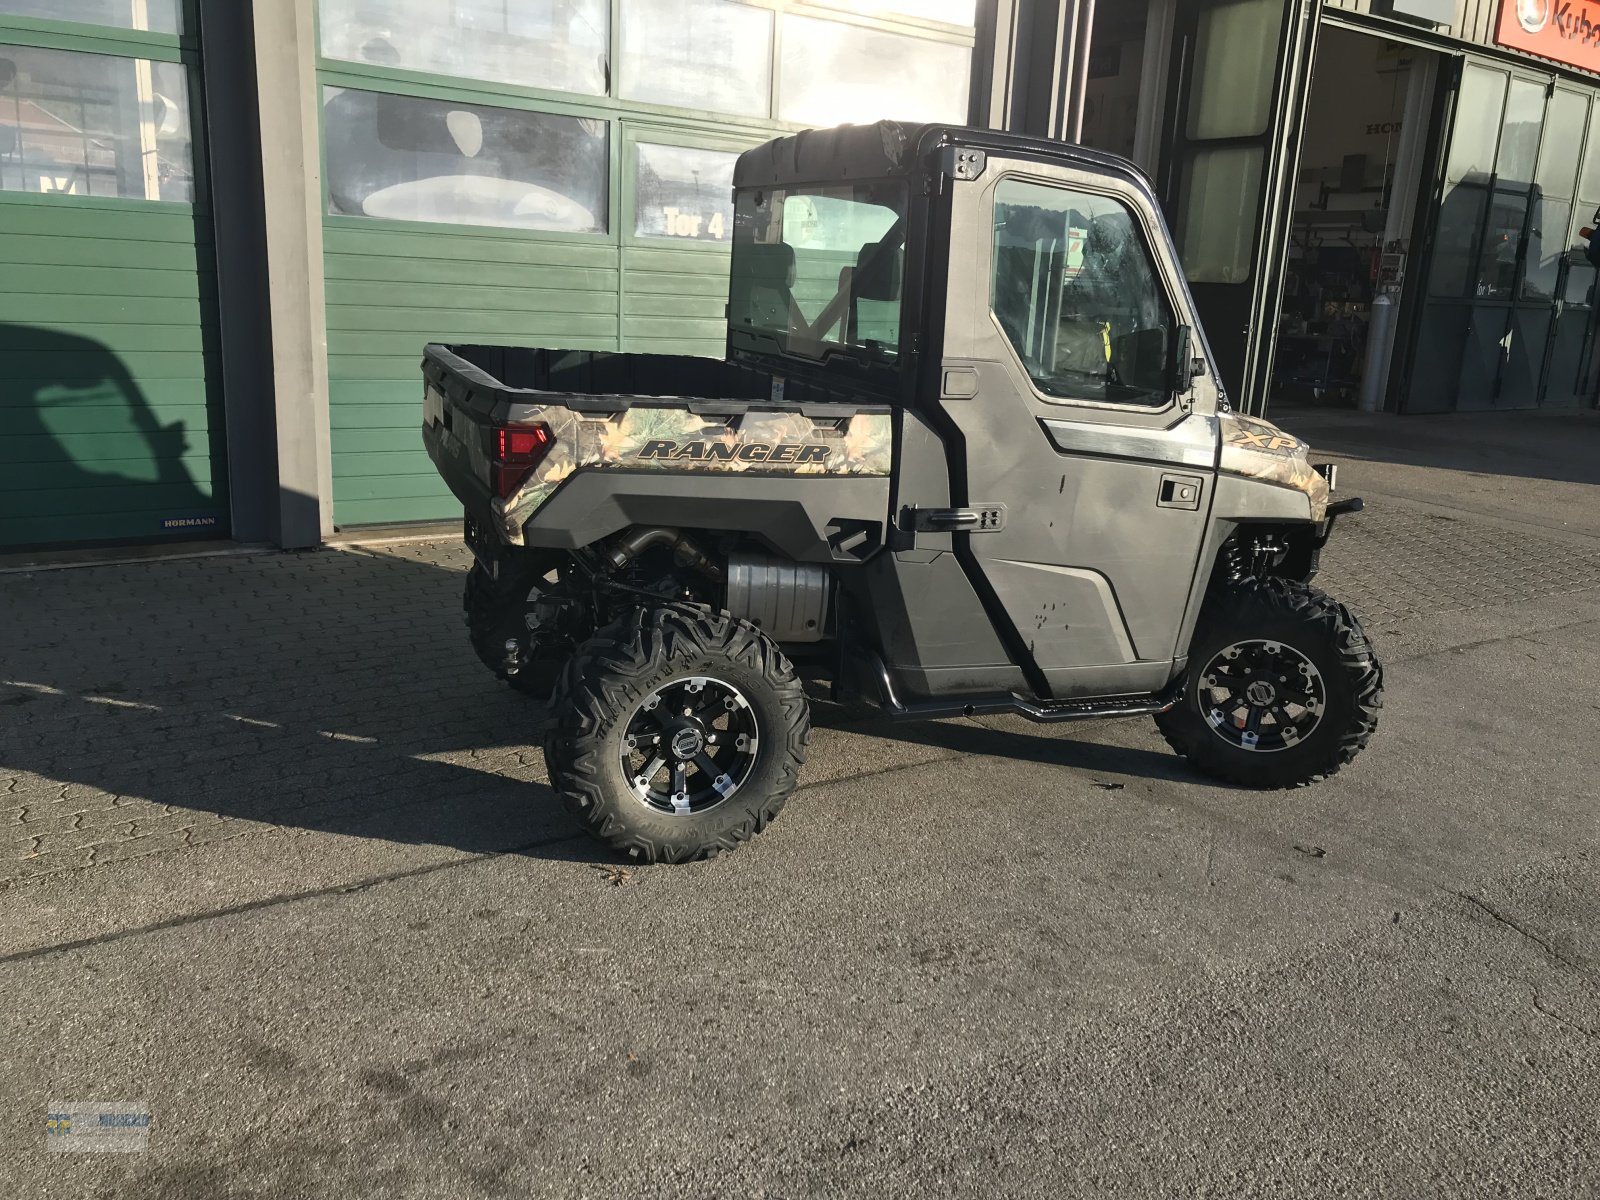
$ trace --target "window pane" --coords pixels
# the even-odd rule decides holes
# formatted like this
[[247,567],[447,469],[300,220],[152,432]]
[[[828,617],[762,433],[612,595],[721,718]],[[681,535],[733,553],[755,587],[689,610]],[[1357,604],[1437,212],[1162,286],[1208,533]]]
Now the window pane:
[[719,0],[623,0],[621,11],[621,66],[620,95],[626,99],[764,118],[770,115],[771,44],[774,15],[769,11]]
[[0,45],[0,190],[192,202],[193,178],[186,69],[180,65],[120,57]]
[[1591,123],[1579,192],[1583,198],[1600,200],[1600,113]]
[[1521,300],[1554,300],[1562,257],[1575,244],[1567,238],[1572,211],[1569,201],[1534,197]]
[[1179,238],[1186,277],[1194,283],[1240,283],[1251,277],[1265,151],[1259,147],[1234,147],[1199,152],[1191,158],[1180,204]]
[[1528,185],[1533,178],[1545,108],[1545,88],[1541,85],[1523,80],[1512,80],[1505,113],[1497,166],[1498,182],[1509,185]]
[[1283,0],[1223,0],[1206,8],[1200,15],[1195,52],[1194,85],[1189,106],[1188,137],[1193,140],[1256,135],[1265,132],[1269,122],[1284,10]]
[[790,15],[785,17],[780,67],[779,118],[823,128],[844,123],[868,123],[880,119],[964,122],[968,112],[971,51],[968,47],[887,33],[815,18]]
[[1472,183],[1457,183],[1447,191],[1438,219],[1430,288],[1430,295],[1440,298],[1460,298],[1466,296],[1474,279],[1477,242],[1487,202],[1487,187]]
[[0,14],[96,24],[119,28],[167,34],[181,33],[181,0],[0,0]]
[[641,143],[637,147],[635,181],[635,233],[639,236],[718,242],[731,239],[733,218],[732,183],[736,153]]
[[1596,269],[1587,262],[1586,245],[1580,234],[1580,228],[1600,224],[1593,217],[1594,205],[1581,202],[1573,214],[1567,246],[1571,257],[1562,298],[1567,305],[1591,306],[1594,299],[1592,293],[1597,277]]
[[1479,256],[1475,295],[1480,298],[1505,300],[1512,297],[1516,283],[1517,267],[1517,253],[1528,208],[1528,195],[1523,189],[1508,190],[1496,189],[1484,240]]
[[526,111],[337,88],[324,89],[324,124],[331,213],[372,217],[567,232],[605,232],[607,225],[608,126],[604,122]]
[[1543,149],[1540,161],[1537,183],[1544,194],[1565,199],[1573,196],[1580,155],[1575,151],[1582,145],[1589,108],[1587,96],[1558,89],[1551,100],[1543,133]]
[[730,335],[751,350],[771,349],[816,359],[837,348],[869,364],[892,363],[898,353],[903,288],[907,193],[904,181],[805,189],[746,190],[739,194],[730,280]]
[[609,0],[321,0],[319,24],[322,54],[330,58],[533,87],[597,95],[606,93],[609,14]]
[[858,13],[883,16],[904,15],[953,24],[971,28],[975,26],[976,0],[816,0],[822,5]]
[[1476,175],[1486,181],[1492,170],[1501,127],[1507,79],[1503,73],[1469,65],[1464,72],[1457,103],[1447,177],[1451,183]]
[[997,188],[991,304],[995,315],[1036,385],[1047,394],[1094,400],[1156,405],[1165,403],[1170,393],[1168,359],[1173,323],[1161,285],[1133,215],[1117,200],[1007,179]]

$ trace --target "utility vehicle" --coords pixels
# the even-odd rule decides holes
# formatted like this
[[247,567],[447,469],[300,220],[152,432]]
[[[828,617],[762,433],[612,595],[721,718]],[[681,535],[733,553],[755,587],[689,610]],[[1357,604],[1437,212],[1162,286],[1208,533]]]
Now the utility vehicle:
[[1229,408],[1151,185],[1130,162],[1076,146],[991,131],[882,123],[786,136],[743,154],[736,165],[726,359],[527,348],[429,345],[425,352],[425,446],[464,509],[473,558],[464,597],[471,642],[486,666],[514,687],[551,703],[545,751],[553,784],[592,833],[642,861],[681,861],[733,848],[773,820],[798,781],[810,732],[806,680],[831,681],[833,698],[905,719],[1013,712],[1040,722],[1145,714],[1198,769],[1245,787],[1288,788],[1337,772],[1368,743],[1380,705],[1381,669],[1356,618],[1309,583],[1335,520],[1361,502],[1330,503],[1332,469],[1312,466],[1304,442]]

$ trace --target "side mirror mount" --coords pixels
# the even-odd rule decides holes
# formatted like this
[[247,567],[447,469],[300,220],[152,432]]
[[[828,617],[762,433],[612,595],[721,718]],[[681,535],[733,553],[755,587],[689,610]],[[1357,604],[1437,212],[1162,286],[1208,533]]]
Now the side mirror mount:
[[1191,390],[1196,373],[1196,364],[1192,353],[1193,333],[1191,327],[1184,325],[1178,328],[1176,337],[1173,370],[1173,384],[1175,392],[1181,396],[1187,394]]

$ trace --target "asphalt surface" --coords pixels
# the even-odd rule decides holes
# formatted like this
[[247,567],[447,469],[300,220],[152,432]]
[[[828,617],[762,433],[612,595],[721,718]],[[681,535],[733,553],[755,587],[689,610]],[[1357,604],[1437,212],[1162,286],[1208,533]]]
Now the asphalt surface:
[[[155,1198],[609,1196],[1600,1196],[1600,897],[1596,894],[1600,540],[1494,507],[1499,483],[1462,477],[1449,505],[1426,505],[1394,486],[1340,536],[1322,582],[1369,617],[1390,680],[1378,736],[1357,764],[1321,786],[1267,796],[1207,784],[1172,757],[1146,720],[1041,729],[1006,719],[898,727],[855,723],[822,706],[805,787],[770,830],[734,856],[688,867],[628,868],[574,832],[544,785],[529,709],[472,663],[454,607],[459,551],[425,544],[0,576],[10,626],[0,636],[0,800],[17,803],[0,904],[0,1196]],[[55,1098],[144,1101],[154,1117],[148,1152],[136,1156],[47,1154],[42,1116]],[[1345,490],[1394,475],[1351,456]],[[1560,480],[1565,504],[1595,506],[1593,484]]]

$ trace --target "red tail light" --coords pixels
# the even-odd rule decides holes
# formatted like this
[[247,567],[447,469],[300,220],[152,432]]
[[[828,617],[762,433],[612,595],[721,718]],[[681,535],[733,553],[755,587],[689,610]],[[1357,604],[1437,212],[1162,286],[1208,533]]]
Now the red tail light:
[[494,461],[492,465],[492,481],[496,495],[507,500],[521,487],[531,473],[547,455],[555,440],[547,424],[538,423],[530,425],[500,427],[494,430]]

